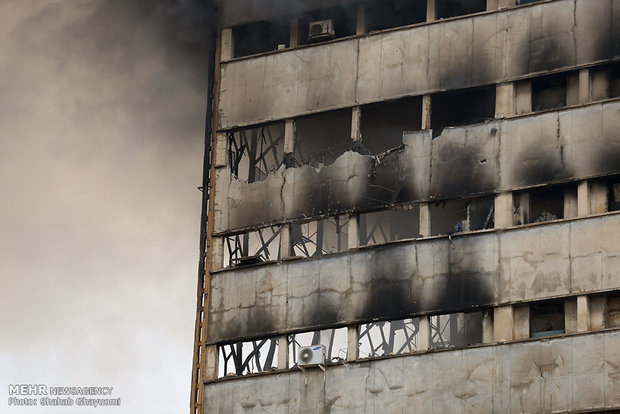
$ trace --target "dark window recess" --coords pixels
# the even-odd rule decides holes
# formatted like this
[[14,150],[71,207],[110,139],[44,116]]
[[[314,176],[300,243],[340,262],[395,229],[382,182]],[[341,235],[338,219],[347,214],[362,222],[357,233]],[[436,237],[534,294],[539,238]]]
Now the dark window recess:
[[532,111],[538,111],[557,108],[566,106],[567,102],[567,74],[558,74],[560,75],[555,75],[538,78],[532,80]]
[[533,3],[539,2],[544,0],[517,0],[517,5],[521,5]]
[[441,134],[445,127],[453,126],[457,126],[482,122],[494,118],[495,110],[495,87],[485,87],[453,92],[445,92],[432,95],[431,100],[432,113],[431,114],[431,127],[433,130],[433,138]]
[[250,232],[226,236],[224,238],[224,267],[235,266],[243,266],[261,263],[265,261],[280,260],[280,226],[275,227],[270,227]]
[[370,213],[360,214],[359,219],[359,239],[361,246],[370,245],[381,244],[392,241],[419,237],[419,207],[415,205],[406,210],[387,210],[374,212]]
[[620,327],[620,296],[612,296],[607,298],[608,306],[607,315],[607,319],[605,327],[610,328],[615,328]]
[[322,164],[327,165],[331,164],[341,155],[345,152],[351,149],[353,143],[350,137],[351,127],[351,110],[337,110],[318,114],[295,119],[296,130],[295,147],[295,157],[298,163],[303,165],[307,164],[316,167]]
[[515,212],[515,220],[516,224],[524,224],[554,220],[560,219],[564,218],[564,195],[567,189],[573,189],[574,184],[573,185],[557,186],[530,190],[531,191],[516,194],[514,198]]
[[288,335],[289,357],[289,368],[297,367],[300,348],[315,345],[324,345],[326,354],[326,362],[334,362],[347,360],[347,328],[339,328],[337,329],[330,329],[292,334]]
[[530,337],[534,338],[539,337],[562,334],[565,333],[564,303],[551,303],[549,304],[532,305],[530,308]]
[[278,123],[265,125],[253,128],[240,129],[229,133],[228,138],[229,163],[232,173],[235,177],[248,182],[262,181],[267,177],[269,173],[273,172],[279,168],[283,161],[284,139],[284,123]]
[[484,198],[472,199],[468,200],[460,199],[450,200],[431,204],[430,208],[431,226],[431,234],[434,235],[455,233],[494,228],[494,197],[486,197]]
[[417,23],[425,22],[426,18],[426,1],[396,0],[371,0],[366,2],[365,7],[365,13],[366,29],[368,32],[396,27],[404,26]]
[[437,0],[436,7],[436,15],[437,19],[447,18],[474,13],[481,12],[486,10],[486,0]]
[[378,321],[360,325],[358,334],[359,354],[360,358],[365,358],[412,353],[418,349],[419,326],[419,318],[389,321]]
[[608,195],[608,211],[616,211],[620,210],[620,177],[610,180],[608,184],[609,188]]
[[218,377],[242,375],[252,373],[267,371],[277,368],[278,342],[277,338],[269,338],[253,341],[232,343],[219,346],[219,354]]
[[[351,4],[312,11],[305,13],[299,18],[299,44],[306,44],[315,42],[332,38],[338,38],[355,35],[356,31],[357,7],[355,3]],[[333,32],[333,36],[329,36],[325,37],[321,36],[311,38],[309,29],[312,22],[330,20]]]
[[420,97],[415,97],[401,100],[367,105],[362,107],[361,124],[361,128],[362,144],[371,154],[375,155],[400,146],[403,144],[402,138],[405,131],[416,131],[421,129],[421,120],[422,106]]
[[291,225],[291,243],[294,256],[310,257],[339,252],[347,250],[348,246],[348,216],[331,218],[303,223],[299,224],[295,223]]
[[616,63],[605,65],[590,69],[590,91],[592,100],[600,100],[618,97],[620,96],[620,63],[616,62]]
[[239,57],[277,50],[279,45],[283,45],[288,46],[290,41],[290,26],[288,22],[282,22],[260,21],[233,27],[234,57]]
[[431,336],[431,348],[436,349],[456,347],[463,347],[472,345],[482,343],[482,328],[483,312],[474,312],[470,313],[458,313],[439,315],[434,315],[429,317]]

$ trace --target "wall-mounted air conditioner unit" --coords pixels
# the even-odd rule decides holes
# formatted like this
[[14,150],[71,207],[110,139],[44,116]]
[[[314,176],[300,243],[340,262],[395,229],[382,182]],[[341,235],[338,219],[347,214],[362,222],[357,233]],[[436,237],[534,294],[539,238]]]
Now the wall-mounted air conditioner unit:
[[298,366],[313,365],[321,365],[325,363],[325,357],[326,349],[324,345],[314,345],[306,347],[301,347],[298,352]]
[[334,38],[335,34],[332,20],[324,20],[320,21],[315,21],[310,23],[309,26],[308,36],[311,41],[321,40]]

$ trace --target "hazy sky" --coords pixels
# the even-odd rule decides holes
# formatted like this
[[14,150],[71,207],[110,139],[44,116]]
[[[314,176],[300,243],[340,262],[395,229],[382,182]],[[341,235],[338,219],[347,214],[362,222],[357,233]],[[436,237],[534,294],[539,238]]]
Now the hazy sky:
[[[180,0],[0,0],[0,413],[79,413],[95,410],[99,413],[188,413],[198,252],[201,171],[206,93],[206,67],[202,42],[205,23],[204,10]],[[122,398],[121,408],[12,408],[8,406],[8,384],[43,383],[52,386],[114,386],[113,396]]]

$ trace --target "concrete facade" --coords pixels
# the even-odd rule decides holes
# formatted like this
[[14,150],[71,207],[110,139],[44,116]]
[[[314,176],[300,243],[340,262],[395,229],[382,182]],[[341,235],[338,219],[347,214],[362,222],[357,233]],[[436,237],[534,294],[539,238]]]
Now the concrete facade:
[[[203,232],[205,266],[200,268],[192,413],[484,413],[590,412],[620,410],[620,152],[620,0],[426,0],[418,1],[384,0],[221,0],[213,97],[213,114]],[[324,362],[303,366],[302,347],[324,345]],[[318,20],[336,28],[312,38],[312,24]]]

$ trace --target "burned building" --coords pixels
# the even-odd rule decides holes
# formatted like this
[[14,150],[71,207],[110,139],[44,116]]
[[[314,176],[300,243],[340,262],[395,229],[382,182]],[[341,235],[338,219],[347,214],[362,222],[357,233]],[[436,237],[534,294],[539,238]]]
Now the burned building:
[[620,409],[620,0],[222,0],[219,4],[208,118],[200,265],[191,405],[193,413],[436,412],[594,412]]

